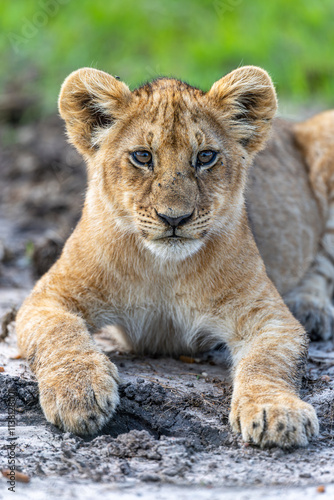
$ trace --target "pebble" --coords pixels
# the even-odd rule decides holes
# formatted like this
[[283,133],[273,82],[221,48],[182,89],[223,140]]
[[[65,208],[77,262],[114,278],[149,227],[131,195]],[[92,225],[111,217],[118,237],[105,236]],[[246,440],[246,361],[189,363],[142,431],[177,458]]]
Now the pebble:
[[141,480],[145,482],[156,482],[160,481],[160,476],[158,474],[148,473],[146,474],[142,474],[140,477]]
[[312,477],[310,473],[304,472],[303,472],[299,474],[299,477],[302,478],[310,478]]
[[[21,482],[26,483],[30,482],[30,477],[26,474],[15,470],[15,480]],[[9,478],[10,472],[10,470],[8,469],[3,469],[2,471],[2,475],[5,477]]]

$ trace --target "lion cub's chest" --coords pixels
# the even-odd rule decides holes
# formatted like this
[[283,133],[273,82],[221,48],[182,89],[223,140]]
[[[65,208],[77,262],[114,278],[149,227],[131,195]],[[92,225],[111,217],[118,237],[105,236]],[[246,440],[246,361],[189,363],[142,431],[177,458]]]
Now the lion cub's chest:
[[98,327],[109,325],[118,326],[132,347],[134,351],[146,353],[176,355],[208,349],[215,343],[217,337],[215,333],[217,329],[214,319],[206,312],[186,303],[180,303],[176,300],[161,299],[142,301],[130,296],[127,303],[111,304],[109,308],[99,312]]

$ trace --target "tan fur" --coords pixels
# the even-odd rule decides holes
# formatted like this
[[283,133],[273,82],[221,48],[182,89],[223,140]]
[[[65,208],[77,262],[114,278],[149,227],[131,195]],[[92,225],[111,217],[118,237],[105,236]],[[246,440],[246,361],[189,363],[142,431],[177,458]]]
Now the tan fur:
[[[118,401],[116,367],[96,348],[91,333],[107,325],[114,325],[134,351],[175,355],[211,348],[218,342],[226,342],[230,350],[233,368],[234,389],[230,419],[233,430],[241,433],[245,440],[264,446],[274,444],[284,447],[306,444],[319,430],[314,408],[299,399],[298,386],[307,345],[306,331],[289,311],[267,274],[249,226],[244,198],[248,169],[268,138],[277,104],[274,88],[267,72],[257,67],[243,67],[218,80],[207,94],[174,79],[160,79],[131,92],[125,84],[102,72],[86,68],[73,73],[64,81],[59,100],[60,113],[66,122],[69,138],[86,159],[89,173],[88,190],[81,220],[66,244],[60,259],[37,284],[17,315],[18,344],[38,378],[41,403],[47,419],[67,430],[83,434],[97,432],[111,416]],[[268,150],[256,157],[247,191],[247,200],[255,200],[248,207],[252,227],[271,276],[275,277],[276,260],[267,251],[261,229],[271,225],[254,207],[262,194],[262,187],[254,197],[256,180],[265,179],[265,166],[277,161],[276,140],[286,162],[294,163],[296,155],[300,164],[293,175],[301,175],[311,200],[319,178],[315,173],[313,185],[304,167],[305,161],[314,162],[311,150],[300,152],[294,137],[304,143],[303,134],[308,128],[279,131]],[[289,269],[295,265],[294,253],[283,249],[286,270],[279,286],[281,293],[290,293],[296,285],[300,285],[316,256],[321,231],[318,220],[326,226],[328,207],[313,202],[315,235],[292,281]],[[197,152],[209,149],[217,151],[217,162],[210,168],[194,168]],[[153,156],[154,166],[134,166],[131,153],[139,149],[149,150]],[[157,214],[173,217],[192,214],[187,222],[175,230],[176,238]],[[289,200],[296,214],[309,204]],[[284,237],[294,245],[293,227],[299,222],[297,214],[291,230]],[[284,134],[290,139],[285,149]],[[280,219],[275,212],[272,224]],[[320,264],[312,273],[319,275]],[[323,171],[323,184],[329,182]]]
[[272,137],[264,150],[256,158],[249,177],[246,195],[251,225],[259,249],[266,266],[267,272],[293,313],[303,324],[312,338],[327,340],[334,337],[334,309],[332,304],[334,283],[334,111],[329,111],[320,114],[305,122],[294,124],[279,120],[274,121]]

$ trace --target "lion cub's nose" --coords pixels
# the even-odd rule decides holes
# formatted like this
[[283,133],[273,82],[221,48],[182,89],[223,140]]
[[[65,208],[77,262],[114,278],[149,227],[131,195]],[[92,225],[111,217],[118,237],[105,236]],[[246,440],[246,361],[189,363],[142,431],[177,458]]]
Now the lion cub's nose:
[[183,225],[190,219],[193,214],[193,212],[191,213],[185,214],[178,217],[171,217],[164,214],[161,214],[157,212],[158,217],[169,225],[173,228],[176,228]]

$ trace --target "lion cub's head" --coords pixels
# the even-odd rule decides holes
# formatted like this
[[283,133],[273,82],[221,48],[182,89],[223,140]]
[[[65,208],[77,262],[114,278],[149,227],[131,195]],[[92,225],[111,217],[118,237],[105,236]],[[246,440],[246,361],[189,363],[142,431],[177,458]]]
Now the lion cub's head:
[[110,218],[124,232],[137,234],[140,241],[154,253],[165,258],[182,259],[198,250],[206,240],[218,232],[226,231],[241,211],[247,168],[254,154],[262,148],[270,130],[270,124],[277,107],[275,92],[271,79],[263,69],[249,66],[238,69],[217,81],[207,93],[178,80],[165,78],[158,79],[131,92],[124,83],[106,73],[85,67],[69,75],[62,87],[59,100],[60,113],[66,122],[69,138],[86,160],[89,167],[90,191],[110,214]]

